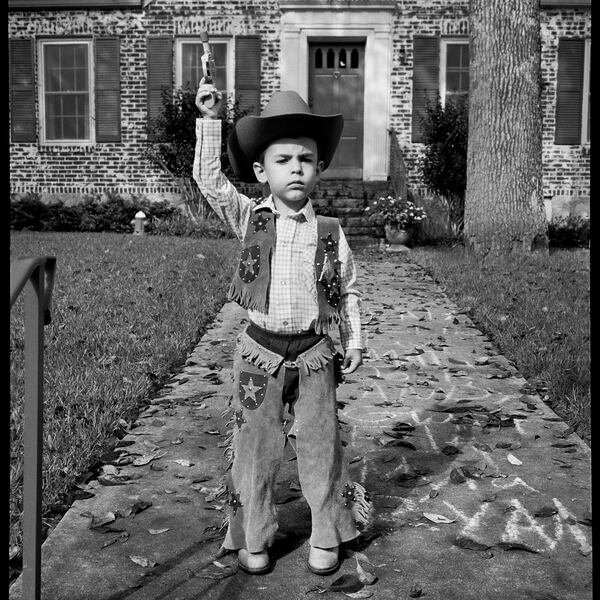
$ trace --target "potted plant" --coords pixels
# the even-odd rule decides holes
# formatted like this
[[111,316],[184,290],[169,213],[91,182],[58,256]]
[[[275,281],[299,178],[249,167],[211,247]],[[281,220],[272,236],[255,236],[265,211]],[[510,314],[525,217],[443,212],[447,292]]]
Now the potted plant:
[[389,195],[371,201],[365,209],[370,218],[383,224],[387,241],[391,244],[404,244],[411,239],[411,229],[413,225],[427,218],[427,214],[423,207],[417,206],[410,200],[402,198],[396,198]]

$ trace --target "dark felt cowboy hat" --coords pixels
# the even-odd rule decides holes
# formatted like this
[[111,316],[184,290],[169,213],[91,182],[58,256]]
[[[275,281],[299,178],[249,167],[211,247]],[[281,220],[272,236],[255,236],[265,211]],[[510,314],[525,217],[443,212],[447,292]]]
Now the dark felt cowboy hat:
[[257,182],[252,166],[258,155],[269,143],[284,137],[310,137],[316,141],[319,153],[319,160],[323,160],[325,170],[332,159],[343,129],[343,114],[327,115],[317,115],[312,113],[304,100],[294,91],[276,91],[272,96],[260,116],[246,116],[241,118],[229,135],[228,144],[228,155],[235,175],[245,183]]

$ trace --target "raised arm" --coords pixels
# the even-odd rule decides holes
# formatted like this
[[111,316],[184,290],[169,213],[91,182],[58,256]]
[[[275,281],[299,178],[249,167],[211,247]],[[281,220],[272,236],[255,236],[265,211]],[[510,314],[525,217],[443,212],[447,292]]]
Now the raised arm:
[[[221,120],[217,118],[221,102],[221,96],[214,87],[201,83],[196,99],[196,103],[203,117],[196,120],[196,143],[193,170],[193,176],[201,192],[220,219],[224,221],[239,239],[243,239],[253,204],[248,197],[238,192],[234,186],[221,171]],[[218,102],[211,108],[207,108],[203,101],[212,93],[218,93]]]

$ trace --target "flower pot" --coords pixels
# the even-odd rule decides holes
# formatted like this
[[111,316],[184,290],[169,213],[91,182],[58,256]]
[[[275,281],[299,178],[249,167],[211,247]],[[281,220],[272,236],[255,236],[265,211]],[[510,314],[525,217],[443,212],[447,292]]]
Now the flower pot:
[[385,235],[386,239],[390,244],[395,245],[406,245],[410,240],[410,231],[406,229],[402,229],[391,225],[385,225]]

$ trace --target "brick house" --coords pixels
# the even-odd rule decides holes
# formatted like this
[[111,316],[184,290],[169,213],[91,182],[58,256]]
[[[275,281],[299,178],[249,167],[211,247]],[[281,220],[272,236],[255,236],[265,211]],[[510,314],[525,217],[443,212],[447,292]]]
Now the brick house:
[[[351,236],[373,233],[362,217],[364,199],[389,189],[391,130],[395,131],[405,164],[408,187],[415,193],[424,192],[416,164],[422,148],[419,118],[427,99],[469,92],[468,0],[86,0],[9,0],[10,188],[13,194],[39,193],[43,199],[73,199],[110,192],[160,199],[175,199],[179,192],[170,179],[144,158],[148,119],[158,114],[162,87],[196,86],[200,76],[201,30],[210,32],[219,88],[256,114],[276,89],[294,89],[309,102],[315,112],[344,112],[346,125],[337,155],[315,194],[338,210]],[[567,204],[589,206],[590,144],[590,70],[591,0],[540,0],[542,53],[543,183],[546,206]]]

